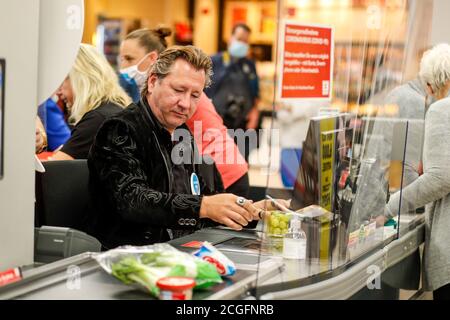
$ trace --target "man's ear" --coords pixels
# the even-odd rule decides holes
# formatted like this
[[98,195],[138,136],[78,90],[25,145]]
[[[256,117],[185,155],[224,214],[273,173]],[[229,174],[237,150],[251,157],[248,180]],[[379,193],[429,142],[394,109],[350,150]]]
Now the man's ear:
[[148,78],[148,93],[152,93],[152,92],[155,87],[156,83],[158,79],[157,75],[153,74],[150,74]]

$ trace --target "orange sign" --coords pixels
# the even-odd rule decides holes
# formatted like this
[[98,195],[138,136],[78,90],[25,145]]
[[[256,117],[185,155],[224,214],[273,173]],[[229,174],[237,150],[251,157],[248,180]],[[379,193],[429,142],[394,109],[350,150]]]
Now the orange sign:
[[332,85],[333,59],[333,29],[330,27],[317,26],[300,24],[293,22],[285,22],[283,26],[282,41],[283,50],[281,59],[282,67],[282,74],[280,83],[279,94],[281,99],[331,99]]

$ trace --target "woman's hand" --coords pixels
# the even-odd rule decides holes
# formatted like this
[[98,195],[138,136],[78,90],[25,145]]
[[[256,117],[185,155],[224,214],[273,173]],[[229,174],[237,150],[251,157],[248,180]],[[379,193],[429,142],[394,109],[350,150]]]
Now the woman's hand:
[[44,126],[43,125],[39,117],[36,117],[35,141],[35,153],[37,154],[42,152],[47,146],[47,137]]

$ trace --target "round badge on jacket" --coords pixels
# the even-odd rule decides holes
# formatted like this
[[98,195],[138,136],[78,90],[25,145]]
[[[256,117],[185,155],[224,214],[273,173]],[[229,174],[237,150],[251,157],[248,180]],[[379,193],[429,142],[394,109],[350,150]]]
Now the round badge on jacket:
[[192,173],[191,176],[190,182],[191,186],[191,191],[193,195],[200,195],[201,193],[200,188],[200,184],[198,176],[197,177],[196,173]]

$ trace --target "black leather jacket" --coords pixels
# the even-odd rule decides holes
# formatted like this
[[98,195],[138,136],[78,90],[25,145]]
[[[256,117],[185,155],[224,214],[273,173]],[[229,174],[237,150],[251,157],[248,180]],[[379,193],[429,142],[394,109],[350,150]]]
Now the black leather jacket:
[[[97,135],[89,154],[88,163],[90,175],[91,208],[87,231],[101,241],[103,246],[107,249],[122,245],[142,245],[171,240],[167,229],[186,230],[200,229],[207,221],[198,218],[203,194],[212,194],[222,190],[209,190],[199,174],[202,190],[202,195],[182,194],[169,193],[173,190],[174,179],[170,152],[173,147],[170,134],[157,121],[146,101],[141,99],[140,103],[131,105],[118,115],[104,122]],[[186,172],[198,172],[198,165],[184,164]],[[215,169],[215,178],[222,189],[220,176]],[[192,137],[190,146],[195,150],[195,144]]]

